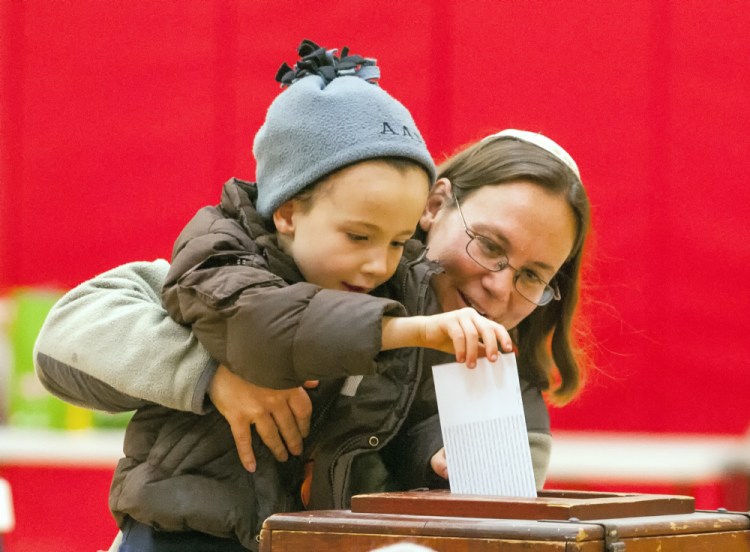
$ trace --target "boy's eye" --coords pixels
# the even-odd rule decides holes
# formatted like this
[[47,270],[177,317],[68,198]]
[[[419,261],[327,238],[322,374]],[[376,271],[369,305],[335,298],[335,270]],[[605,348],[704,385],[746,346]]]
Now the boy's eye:
[[404,241],[392,241],[391,244],[392,247],[402,248],[405,247],[406,242]]
[[346,234],[349,239],[353,241],[365,241],[368,239],[367,236],[358,234],[350,233],[352,232],[347,232]]

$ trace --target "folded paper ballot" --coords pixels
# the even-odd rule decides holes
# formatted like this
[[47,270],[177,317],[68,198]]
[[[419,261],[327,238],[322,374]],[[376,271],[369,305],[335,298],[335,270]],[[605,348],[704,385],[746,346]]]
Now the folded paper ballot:
[[434,366],[433,373],[442,432],[447,458],[450,488],[452,493],[523,497],[536,497],[536,491],[517,368],[514,353],[502,354],[495,363],[480,358],[475,369],[468,369],[464,363],[453,363]]

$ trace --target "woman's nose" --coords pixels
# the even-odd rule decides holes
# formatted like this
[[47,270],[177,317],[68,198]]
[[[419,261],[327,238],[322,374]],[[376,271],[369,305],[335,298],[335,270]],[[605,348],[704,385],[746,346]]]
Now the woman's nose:
[[509,266],[504,269],[494,272],[487,272],[484,276],[482,281],[483,285],[490,295],[496,300],[507,301],[510,297],[514,288],[514,272]]

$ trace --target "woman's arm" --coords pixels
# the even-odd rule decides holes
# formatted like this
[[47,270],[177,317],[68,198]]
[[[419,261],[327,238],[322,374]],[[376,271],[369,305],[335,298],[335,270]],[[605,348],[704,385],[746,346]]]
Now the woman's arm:
[[536,386],[521,378],[520,383],[526,425],[527,429],[535,481],[537,490],[542,490],[548,473],[552,444],[552,439],[550,425],[549,411],[540,390]]
[[159,294],[169,266],[163,259],[152,262],[129,263],[104,273],[78,286],[63,296],[52,308],[37,338],[34,351],[34,360],[38,376],[48,390],[66,401],[86,407],[110,411],[131,410],[149,402],[177,409],[202,413],[205,406],[206,391],[217,365],[188,329],[174,322],[163,309]]
[[160,293],[170,264],[163,260],[152,262],[135,262],[118,267],[81,284],[63,296],[52,308],[37,338],[34,351],[34,361],[39,379],[50,392],[68,402],[89,408],[113,412],[133,410],[151,402],[180,410],[204,413],[208,395],[230,424],[243,463],[252,471],[255,461],[250,439],[250,426],[254,424],[260,437],[280,461],[287,460],[287,447],[294,455],[302,451],[302,437],[308,434],[311,402],[302,388],[279,391],[259,388],[233,375],[214,361],[188,328],[173,321],[161,305]]

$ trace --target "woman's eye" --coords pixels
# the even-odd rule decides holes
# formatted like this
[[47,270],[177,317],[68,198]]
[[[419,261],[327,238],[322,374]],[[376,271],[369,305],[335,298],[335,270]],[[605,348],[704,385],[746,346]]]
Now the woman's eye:
[[538,275],[531,271],[526,270],[522,270],[520,274],[520,278],[524,281],[531,284],[539,284],[544,282]]
[[391,244],[392,247],[402,248],[405,247],[406,242],[396,241],[392,241]]
[[488,239],[481,236],[477,236],[476,239],[483,253],[489,256],[494,257],[499,257],[504,256],[505,252],[502,248],[494,242]]
[[347,232],[347,237],[352,241],[365,241],[368,239],[367,236]]

